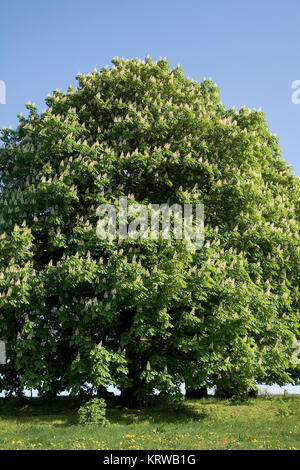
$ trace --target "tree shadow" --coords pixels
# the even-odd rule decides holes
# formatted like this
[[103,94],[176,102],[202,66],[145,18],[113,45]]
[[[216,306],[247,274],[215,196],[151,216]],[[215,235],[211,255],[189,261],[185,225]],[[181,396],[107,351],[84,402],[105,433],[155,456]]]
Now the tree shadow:
[[155,424],[162,424],[177,423],[191,421],[200,421],[208,417],[204,409],[197,410],[184,403],[174,404],[169,403],[162,405],[153,405],[142,408],[135,409],[119,408],[111,408],[107,410],[107,417],[111,423],[129,425],[139,422],[147,422]]
[[[107,419],[113,424],[131,425],[140,422],[158,424],[180,423],[191,421],[201,421],[207,417],[209,413],[205,409],[205,403],[200,400],[195,400],[197,404],[201,402],[201,406],[196,408],[191,405],[192,399],[188,403],[183,401],[171,403],[167,402],[155,402],[136,409],[129,409],[120,405],[118,400],[107,400]],[[19,422],[28,422],[39,425],[44,424],[59,428],[71,426],[78,424],[78,416],[77,412],[82,403],[75,399],[63,400],[59,399],[47,402],[36,399],[30,399],[27,403],[9,402],[4,403],[0,401],[0,416],[3,420]]]

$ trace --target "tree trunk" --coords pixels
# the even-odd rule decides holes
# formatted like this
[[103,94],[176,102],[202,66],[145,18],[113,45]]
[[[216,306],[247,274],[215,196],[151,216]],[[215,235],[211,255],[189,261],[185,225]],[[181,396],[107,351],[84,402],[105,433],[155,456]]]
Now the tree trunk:
[[97,387],[97,397],[100,398],[105,398],[107,395],[107,391],[106,387],[105,387],[102,385]]
[[217,387],[216,390],[215,396],[223,400],[224,399],[229,399],[234,397],[235,395],[231,390],[227,390],[223,388]]
[[191,399],[189,398],[198,399],[203,398],[208,396],[207,387],[204,386],[197,389],[190,388],[186,388],[186,392],[185,393],[186,398]]
[[126,407],[131,408],[137,408],[138,404],[137,389],[134,387],[126,388],[122,389],[121,394],[121,404]]
[[[126,345],[127,350],[125,353],[128,360],[128,378],[131,379],[131,387],[121,388],[121,404],[126,407],[131,408],[137,408],[139,399],[138,392],[141,391],[141,383],[139,377],[141,370],[141,361],[140,352],[138,348],[136,347],[134,341]],[[133,325],[133,319],[136,312],[136,307],[134,308],[129,308],[121,312],[119,319],[118,332],[118,336],[121,338],[124,333],[130,332]]]

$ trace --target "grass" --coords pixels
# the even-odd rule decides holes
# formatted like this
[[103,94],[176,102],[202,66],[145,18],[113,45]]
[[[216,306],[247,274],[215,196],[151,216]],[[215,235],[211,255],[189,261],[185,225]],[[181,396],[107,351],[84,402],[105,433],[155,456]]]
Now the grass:
[[197,400],[189,400],[175,404],[159,404],[143,409],[129,410],[110,403],[107,413],[110,425],[106,427],[94,425],[83,426],[78,424],[77,417],[78,402],[69,398],[61,397],[52,402],[44,403],[37,399],[28,399],[25,405],[14,401],[6,402],[0,399],[0,449],[67,449],[76,450],[80,449],[111,450],[122,449],[126,450],[195,449],[235,449],[239,450],[278,449],[300,449],[300,396],[262,396],[242,402],[226,400],[221,401],[213,397]]

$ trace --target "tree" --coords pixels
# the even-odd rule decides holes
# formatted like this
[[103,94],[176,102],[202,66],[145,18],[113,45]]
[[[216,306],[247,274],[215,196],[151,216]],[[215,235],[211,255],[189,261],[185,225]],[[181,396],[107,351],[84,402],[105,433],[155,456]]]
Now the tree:
[[[281,157],[277,138],[270,133],[261,111],[226,109],[221,104],[217,87],[210,79],[199,84],[185,77],[180,66],[171,71],[166,60],[153,61],[147,57],[145,61],[114,59],[112,67],[85,76],[78,74],[78,87],[63,93],[57,90],[46,98],[47,109],[39,114],[34,105],[28,104],[28,117],[19,116],[18,129],[3,129],[0,153],[1,192],[0,289],[0,336],[7,341],[9,362],[1,368],[3,390],[13,389],[18,376],[18,388],[38,388],[41,393],[56,393],[67,389],[77,394],[88,382],[97,390],[112,383],[122,390],[123,401],[132,406],[156,389],[164,393],[175,393],[184,380],[188,389],[198,389],[215,384],[221,394],[241,393],[255,386],[255,381],[286,383],[298,381],[300,368],[291,361],[294,341],[299,337],[299,181]],[[128,204],[205,204],[205,246],[193,252],[183,240],[142,238],[100,239],[96,234],[98,205],[110,203],[117,206],[121,196],[128,196]]]

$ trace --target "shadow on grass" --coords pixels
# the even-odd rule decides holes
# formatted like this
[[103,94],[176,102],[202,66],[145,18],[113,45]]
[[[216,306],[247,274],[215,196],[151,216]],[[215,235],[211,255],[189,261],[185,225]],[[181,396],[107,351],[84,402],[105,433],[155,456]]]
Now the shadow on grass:
[[4,420],[20,422],[24,423],[28,422],[40,424],[42,423],[49,424],[55,427],[68,426],[77,423],[77,410],[80,405],[77,400],[70,399],[69,397],[60,397],[54,400],[46,401],[39,398],[27,398],[21,402],[17,399],[6,400],[4,399],[0,399],[0,418]]
[[159,424],[164,423],[177,423],[191,421],[200,421],[206,418],[207,415],[204,409],[196,410],[183,402],[178,404],[166,404],[154,405],[139,409],[128,409],[124,408],[114,409],[112,408],[107,410],[107,417],[111,423],[127,425],[137,422],[146,422]]
[[[78,424],[77,410],[81,406],[82,402],[76,398],[64,397],[59,397],[55,399],[47,402],[37,398],[27,399],[25,403],[21,403],[17,400],[9,400],[11,401],[0,400],[0,418],[9,421],[22,421],[24,424],[27,420],[32,423],[50,425],[54,427],[65,427]],[[200,421],[206,418],[205,406],[201,406],[201,409],[197,410],[186,402],[172,403],[154,403],[149,406],[136,409],[129,409],[120,406],[119,400],[108,400],[107,417],[112,424],[130,425],[136,422],[147,422],[155,424],[170,423],[177,423],[191,421]]]

